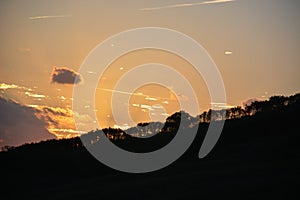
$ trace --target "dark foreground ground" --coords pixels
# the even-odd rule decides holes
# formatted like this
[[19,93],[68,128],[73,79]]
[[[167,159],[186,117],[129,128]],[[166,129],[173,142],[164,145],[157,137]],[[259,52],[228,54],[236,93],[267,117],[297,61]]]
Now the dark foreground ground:
[[[22,147],[6,152],[0,153],[0,166],[1,180],[0,199],[7,199],[128,199],[206,199],[214,197],[229,198],[237,197],[250,199],[259,198],[289,198],[298,193],[299,183],[299,165],[300,161],[299,140],[299,114],[299,110],[286,110],[281,112],[275,112],[227,121],[219,141],[211,153],[203,159],[198,159],[197,155],[203,136],[199,133],[191,148],[178,160],[166,168],[155,172],[143,174],[131,174],[115,171],[103,165],[96,160],[83,148],[76,148],[66,141],[48,142]],[[202,131],[206,129],[207,125],[203,123],[198,130]]]

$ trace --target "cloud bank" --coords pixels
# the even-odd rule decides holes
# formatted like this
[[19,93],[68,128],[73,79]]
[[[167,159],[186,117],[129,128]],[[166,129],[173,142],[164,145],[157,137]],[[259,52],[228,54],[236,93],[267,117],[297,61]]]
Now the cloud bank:
[[78,73],[73,70],[66,67],[54,67],[54,68],[51,74],[51,81],[52,83],[65,84],[79,84],[82,80],[82,78],[79,73]]
[[1,97],[0,98],[0,147],[6,146],[17,146],[26,143],[34,142],[38,142],[42,140],[52,139],[57,138],[53,135],[46,129],[47,124],[44,121],[40,120],[36,117],[34,108],[28,107],[17,103],[11,100],[7,100]]

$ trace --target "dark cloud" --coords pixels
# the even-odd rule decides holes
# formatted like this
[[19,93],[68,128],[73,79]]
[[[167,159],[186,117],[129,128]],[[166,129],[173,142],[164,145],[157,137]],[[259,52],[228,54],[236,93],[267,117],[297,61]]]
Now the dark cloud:
[[77,84],[81,82],[82,80],[82,78],[79,73],[78,73],[73,70],[66,67],[54,67],[54,68],[51,74],[51,81],[52,83],[67,84]]
[[1,97],[0,98],[0,147],[7,146],[5,145],[11,146],[15,146],[27,143],[56,138],[54,135],[50,134],[46,128],[47,124],[43,121],[38,119],[35,114],[35,109],[30,107],[25,106],[17,103],[11,100],[7,100]]

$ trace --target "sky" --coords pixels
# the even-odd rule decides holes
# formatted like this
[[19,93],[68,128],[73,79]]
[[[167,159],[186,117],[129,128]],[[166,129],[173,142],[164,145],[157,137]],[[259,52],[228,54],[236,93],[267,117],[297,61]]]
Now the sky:
[[[112,62],[111,66],[99,80],[98,88],[95,94],[95,105],[87,103],[86,107],[93,107],[97,114],[97,121],[88,115],[72,111],[73,86],[86,83],[78,71],[91,51],[99,44],[111,36],[130,29],[146,27],[161,27],[175,30],[188,35],[204,47],[215,63],[223,79],[227,100],[227,106],[237,106],[251,98],[266,99],[273,95],[291,95],[300,91],[300,53],[300,0],[187,0],[144,1],[132,0],[125,1],[75,0],[25,0],[1,0],[0,5],[0,24],[1,28],[0,43],[0,146],[9,145],[19,145],[26,142],[36,142],[44,139],[72,137],[98,125],[102,127],[127,127],[142,121],[157,120],[163,121],[167,115],[180,109],[179,103],[184,102],[190,106],[188,112],[194,115],[210,108],[210,97],[202,77],[198,77],[187,69],[191,64],[171,53],[158,50],[140,50],[124,55]],[[147,63],[161,63],[178,69],[191,83],[199,96],[195,100],[185,86],[171,73],[160,78],[165,79],[171,76],[170,83],[163,86],[154,84],[133,88],[135,83],[158,74],[166,74],[164,66],[156,64],[149,66],[149,72],[143,75],[137,71],[125,77],[135,66]],[[72,116],[78,117],[85,126],[84,130],[76,129]],[[131,121],[123,117],[125,105],[131,116]],[[118,102],[112,105],[109,101],[114,94]],[[125,82],[115,88],[116,84],[121,78]],[[197,109],[193,106],[196,101],[201,105]],[[118,120],[112,118],[113,112],[117,113]],[[93,76],[92,70],[89,74]]]

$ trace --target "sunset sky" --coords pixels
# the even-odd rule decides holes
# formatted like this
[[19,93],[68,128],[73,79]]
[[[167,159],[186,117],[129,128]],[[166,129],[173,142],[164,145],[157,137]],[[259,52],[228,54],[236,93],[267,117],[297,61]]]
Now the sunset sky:
[[[300,38],[300,0],[182,0],[148,1],[130,0],[126,1],[74,0],[25,0],[1,0],[0,5],[0,22],[1,28],[0,45],[0,146],[9,145],[19,145],[26,142],[33,142],[53,138],[69,138],[82,132],[74,127],[73,115],[77,115],[87,125],[94,122],[89,115],[81,115],[72,111],[73,84],[84,84],[84,80],[78,79],[74,82],[74,78],[80,75],[78,71],[84,60],[92,49],[110,36],[129,29],[144,27],[162,27],[176,30],[190,36],[205,48],[216,64],[222,76],[226,92],[228,106],[241,105],[242,102],[252,98],[265,99],[273,95],[290,95],[300,91]],[[115,81],[135,66],[147,63],[162,63],[184,71],[190,64],[181,58],[170,53],[157,50],[146,50],[133,52],[114,61],[110,69],[99,82],[99,88],[95,95],[98,120],[102,127],[134,126],[123,118],[117,125],[111,117],[111,109],[106,100],[112,94]],[[180,109],[178,102],[182,101],[192,105],[194,100],[189,93],[174,93],[173,88],[185,91],[184,87],[180,89],[181,83],[176,81],[167,86],[151,85],[139,88],[135,91],[120,90],[115,93],[131,97],[129,107],[134,123],[150,120],[149,115],[151,106],[159,110],[161,117],[154,120],[162,120],[168,115]],[[203,79],[187,73],[187,78],[192,80],[194,86],[201,94],[199,111],[210,109],[210,99]],[[146,75],[137,74],[128,79],[132,80],[136,77],[143,79]],[[190,113],[196,116],[195,110],[191,107]],[[120,112],[124,109],[120,107],[116,112]],[[89,72],[92,77],[94,72]]]

